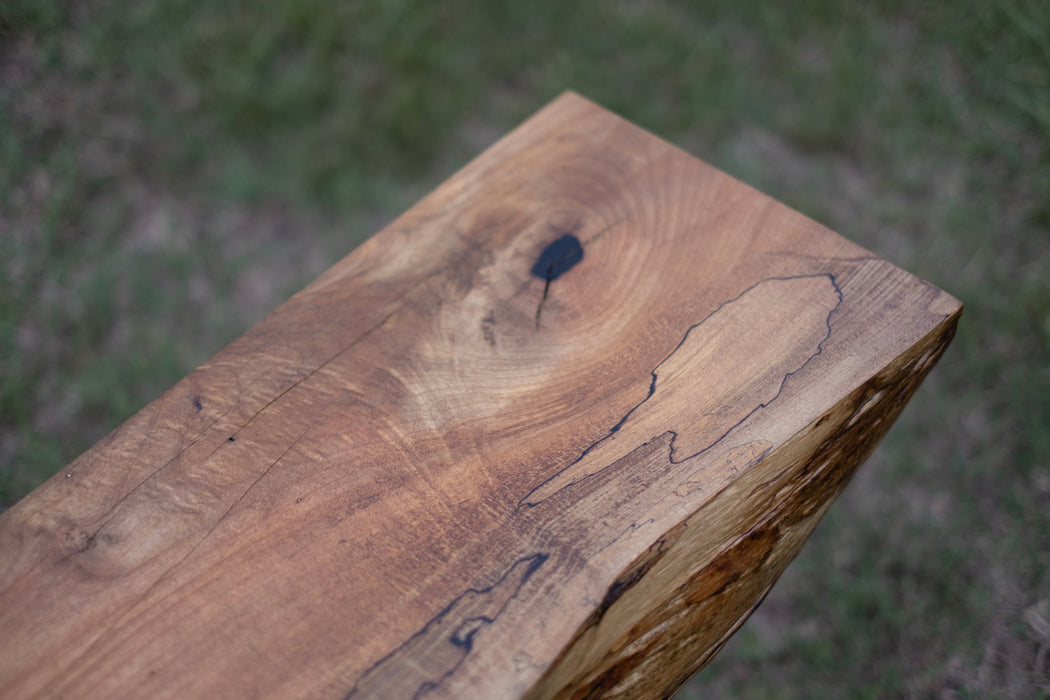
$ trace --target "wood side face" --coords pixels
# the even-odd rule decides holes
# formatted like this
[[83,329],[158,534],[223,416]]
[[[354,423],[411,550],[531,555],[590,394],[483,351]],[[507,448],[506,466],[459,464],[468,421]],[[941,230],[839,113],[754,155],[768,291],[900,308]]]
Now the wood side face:
[[583,99],[568,94],[555,101],[0,518],[0,684],[8,697],[521,697],[661,694],[677,686],[719,647],[785,567],[830,501],[888,427],[946,344],[960,309],[958,301]]
[[610,587],[615,599],[603,602],[573,640],[572,644],[532,690],[529,697],[590,698],[643,698],[668,697],[708,662],[754,610],[802,546],[826,510],[884,436],[929,371],[944,352],[954,332],[957,316],[946,320],[919,343],[751,469],[651,547]]

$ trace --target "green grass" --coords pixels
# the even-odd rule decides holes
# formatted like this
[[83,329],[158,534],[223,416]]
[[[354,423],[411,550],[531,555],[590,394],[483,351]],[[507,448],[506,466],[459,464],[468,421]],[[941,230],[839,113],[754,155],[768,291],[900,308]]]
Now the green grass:
[[1030,622],[1050,596],[1050,197],[1050,6],[1041,2],[957,3],[671,3],[322,2],[315,0],[248,2],[9,0],[0,6],[0,502],[11,504],[226,343],[497,137],[565,89],[576,89],[960,297],[968,305],[956,341],[878,452],[832,510],[767,601],[718,659],[683,691],[683,697],[1047,697],[1050,675],[1039,651],[1050,646]]

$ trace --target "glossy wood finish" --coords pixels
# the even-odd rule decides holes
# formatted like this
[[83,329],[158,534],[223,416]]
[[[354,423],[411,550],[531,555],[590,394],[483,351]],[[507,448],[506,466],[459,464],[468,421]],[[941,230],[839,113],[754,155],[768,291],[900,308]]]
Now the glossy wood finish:
[[885,432],[951,337],[961,306],[955,299],[696,159],[575,95],[564,94],[1,517],[0,520],[0,684],[6,697],[534,697],[651,696],[669,693],[705,662],[747,615],[797,551],[829,503]]

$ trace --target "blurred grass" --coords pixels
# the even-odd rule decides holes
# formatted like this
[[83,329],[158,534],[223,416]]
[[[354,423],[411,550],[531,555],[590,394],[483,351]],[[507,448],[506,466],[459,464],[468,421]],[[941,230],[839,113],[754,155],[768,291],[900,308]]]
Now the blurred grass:
[[888,438],[830,513],[774,592],[718,659],[682,691],[682,697],[798,698],[837,697],[1031,698],[1050,694],[1045,623],[1050,616],[1050,202],[1050,5],[1041,2],[845,3],[817,0],[792,4],[629,2],[532,3],[278,0],[250,2],[5,0],[0,18],[0,502],[11,504],[214,352],[501,134],[566,88],[575,89],[960,297],[968,305],[957,340]]

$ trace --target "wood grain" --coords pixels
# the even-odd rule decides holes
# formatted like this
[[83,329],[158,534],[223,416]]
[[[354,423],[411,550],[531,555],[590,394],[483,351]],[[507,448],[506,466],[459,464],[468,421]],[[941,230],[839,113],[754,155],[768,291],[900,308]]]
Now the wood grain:
[[945,349],[962,307],[955,299],[713,168],[573,94],[565,94],[500,141],[387,227],[0,517],[0,684],[6,697],[648,697],[669,694],[710,658],[753,609]]

